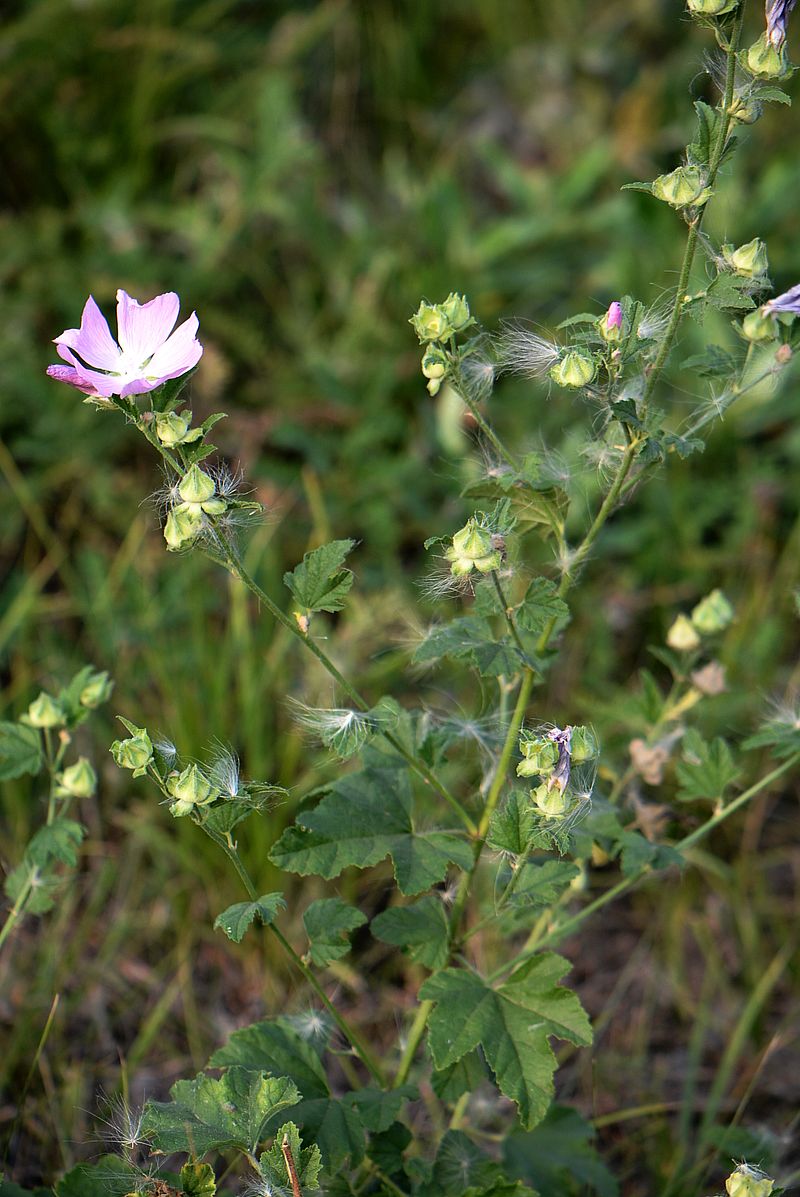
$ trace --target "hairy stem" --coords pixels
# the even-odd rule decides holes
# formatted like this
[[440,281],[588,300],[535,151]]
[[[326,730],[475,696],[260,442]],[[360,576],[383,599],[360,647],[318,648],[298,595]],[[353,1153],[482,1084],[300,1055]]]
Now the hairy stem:
[[493,570],[491,574],[495,589],[501,604],[502,612],[511,635],[517,647],[525,657],[527,652],[518,632],[515,621],[513,617],[513,609],[508,602],[498,575],[497,571]]

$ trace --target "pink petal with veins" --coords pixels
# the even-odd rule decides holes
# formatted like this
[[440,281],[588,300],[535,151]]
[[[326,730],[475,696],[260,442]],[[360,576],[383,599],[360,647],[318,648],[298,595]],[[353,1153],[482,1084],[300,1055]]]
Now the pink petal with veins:
[[94,299],[91,295],[87,300],[83,310],[80,329],[68,329],[55,339],[55,344],[63,344],[74,350],[87,365],[107,370],[117,370],[120,356],[120,349],[112,337],[107,323]]
[[196,313],[192,313],[154,354],[147,367],[147,376],[156,376],[163,380],[178,377],[192,368],[199,360],[203,352],[203,347],[196,339],[199,323]]
[[177,320],[180,305],[178,295],[174,293],[165,293],[142,305],[132,298],[123,290],[117,290],[117,314],[119,343],[126,355],[139,364],[144,364],[167,340]]

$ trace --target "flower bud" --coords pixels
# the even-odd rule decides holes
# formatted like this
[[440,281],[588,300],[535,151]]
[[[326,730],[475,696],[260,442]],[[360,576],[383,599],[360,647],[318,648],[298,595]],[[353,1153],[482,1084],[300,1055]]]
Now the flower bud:
[[734,616],[734,611],[729,601],[719,589],[715,590],[701,600],[699,604],[693,609],[691,619],[694,626],[700,633],[705,635],[718,633],[726,629],[732,621]]
[[737,248],[730,245],[722,245],[722,255],[726,263],[739,275],[750,278],[760,278],[768,272],[768,262],[766,244],[759,238],[755,238],[749,242]]
[[445,558],[451,562],[451,573],[456,576],[467,576],[474,568],[483,574],[498,569],[502,563],[502,551],[495,547],[493,534],[472,517],[462,529],[454,535],[452,545],[445,552]]
[[451,334],[451,327],[441,305],[433,305],[422,301],[417,312],[409,321],[412,325],[421,343],[446,340]]
[[564,357],[551,368],[550,377],[557,385],[568,388],[578,389],[588,385],[594,380],[597,372],[597,365],[594,358],[588,353],[582,350],[571,350],[566,353]]
[[598,330],[602,338],[608,343],[618,342],[623,337],[623,311],[620,302],[613,301],[604,316],[598,322]]
[[751,342],[759,342],[777,339],[777,328],[775,318],[761,308],[747,314],[744,318],[740,327],[741,332],[745,339]]
[[701,16],[712,17],[725,15],[737,8],[739,0],[687,0],[687,7],[690,14],[694,16]]
[[789,77],[793,72],[793,68],[789,59],[784,45],[777,46],[773,44],[765,32],[748,49],[743,52],[743,61],[748,70],[759,79],[768,80],[781,80]]
[[202,429],[191,430],[192,412],[184,411],[179,414],[174,412],[156,413],[155,418],[155,427],[156,435],[160,443],[166,447],[174,447],[181,444],[196,441],[202,436]]
[[30,704],[26,715],[21,720],[33,728],[44,729],[62,726],[65,722],[65,713],[60,703],[46,692],[42,691],[37,698]]
[[80,705],[89,709],[95,709],[108,700],[113,690],[113,683],[106,671],[93,673],[79,695]]
[[178,490],[180,497],[185,503],[196,504],[203,504],[214,496],[216,489],[214,480],[196,464],[191,466],[179,485]]
[[787,364],[792,359],[793,353],[792,347],[787,343],[782,343],[776,351],[775,355],[775,359],[778,364],[783,365]]
[[559,756],[558,745],[548,737],[542,736],[533,736],[523,733],[519,746],[524,758],[518,765],[516,771],[518,776],[547,776],[552,772],[558,761]]
[[530,792],[530,796],[540,813],[549,818],[562,818],[568,811],[572,802],[572,796],[558,786],[549,787],[545,783]]
[[668,174],[657,177],[652,184],[652,195],[677,209],[693,205],[698,206],[704,204],[711,195],[711,191],[706,185],[706,174],[700,167],[690,166],[677,168]]
[[595,735],[591,728],[581,725],[572,727],[570,750],[571,759],[573,764],[579,764],[593,759],[598,756],[599,746]]
[[427,388],[431,396],[436,396],[441,384],[449,369],[449,360],[444,352],[437,346],[429,346],[422,358],[421,367],[423,374],[428,380]]
[[176,551],[193,540],[201,531],[203,524],[202,508],[197,504],[181,503],[170,511],[163,530],[168,549],[172,551]]
[[716,661],[710,661],[700,669],[691,672],[691,680],[694,687],[706,696],[716,696],[726,691],[725,667]]
[[207,805],[219,797],[219,792],[203,774],[196,764],[191,764],[179,774],[174,772],[166,781],[167,792],[176,800],[170,805],[170,812],[177,817],[188,815],[197,806]]
[[695,650],[700,644],[700,638],[688,617],[684,614],[679,614],[667,633],[666,641],[669,647],[681,652],[687,652]]
[[460,294],[451,292],[445,301],[440,305],[440,309],[446,319],[449,333],[459,333],[474,323],[466,298]]
[[134,778],[144,775],[153,758],[153,746],[146,729],[137,727],[134,734],[125,740],[112,742],[110,750],[115,762],[119,767],[132,770]]
[[761,116],[763,112],[763,105],[756,97],[734,96],[728,111],[732,119],[743,125],[750,125],[756,122]]
[[775,1181],[760,1169],[742,1162],[726,1180],[726,1190],[729,1197],[768,1197],[772,1192]]
[[77,762],[64,770],[58,777],[59,785],[58,789],[61,796],[71,796],[77,798],[88,798],[94,794],[97,783],[97,776],[94,769],[86,757],[80,757]]

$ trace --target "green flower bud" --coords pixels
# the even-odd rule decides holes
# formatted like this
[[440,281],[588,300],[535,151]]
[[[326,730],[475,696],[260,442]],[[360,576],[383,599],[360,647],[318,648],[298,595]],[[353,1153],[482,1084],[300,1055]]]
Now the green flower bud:
[[430,346],[423,355],[421,366],[423,374],[428,380],[427,388],[432,397],[436,395],[444,378],[448,372],[450,365],[447,355],[437,346]]
[[768,262],[766,244],[759,238],[755,238],[749,242],[737,248],[727,244],[722,246],[722,255],[726,263],[739,275],[751,278],[758,278],[766,274],[768,270]]
[[725,15],[731,12],[737,8],[739,0],[687,0],[687,8],[691,15],[712,17]]
[[460,294],[451,292],[445,301],[439,307],[445,317],[451,333],[459,333],[474,323],[466,298]]
[[591,728],[579,725],[572,728],[570,747],[571,760],[573,764],[579,764],[597,757],[599,753],[599,746],[595,735]]
[[169,513],[163,530],[168,549],[172,551],[176,551],[194,539],[202,529],[203,523],[202,507],[198,504],[181,503]]
[[547,776],[555,768],[559,756],[558,745],[552,740],[545,736],[534,735],[524,731],[520,739],[519,746],[524,758],[517,767],[517,775],[522,776],[533,776],[538,775]]
[[540,813],[549,818],[562,818],[568,811],[572,802],[571,796],[556,785],[549,789],[546,782],[530,792],[532,800]]
[[483,574],[499,568],[502,563],[502,554],[500,549],[495,546],[495,539],[492,533],[472,517],[462,529],[454,535],[452,545],[445,552],[445,558],[451,562],[451,573],[456,576],[466,576],[474,568]]
[[93,673],[79,695],[80,705],[89,709],[95,709],[108,700],[113,690],[114,683],[110,679],[106,671]]
[[112,742],[110,750],[115,762],[119,767],[132,770],[134,778],[144,775],[153,758],[153,745],[145,728],[135,728],[135,734],[125,740]]
[[441,305],[433,305],[422,301],[417,312],[409,321],[412,325],[421,343],[446,340],[451,334],[451,327]]
[[761,309],[758,309],[747,314],[744,318],[741,325],[741,332],[745,339],[752,342],[759,342],[777,339],[778,331],[775,318]]
[[744,125],[750,125],[756,122],[761,116],[763,112],[763,104],[755,97],[734,96],[728,111],[732,119]]
[[726,1190],[729,1197],[768,1197],[772,1192],[775,1182],[759,1168],[744,1163],[739,1165],[726,1181]]
[[52,728],[64,725],[65,721],[65,713],[59,702],[43,690],[30,705],[26,715],[22,717],[22,721],[32,727],[41,729]]
[[557,385],[568,388],[578,389],[588,385],[594,380],[597,372],[597,365],[594,358],[588,353],[582,350],[571,350],[558,362],[550,370],[550,377]]
[[60,796],[70,796],[78,798],[88,798],[94,794],[97,783],[97,776],[94,769],[86,757],[80,757],[77,762],[64,770],[58,777],[59,784],[58,789]]
[[684,614],[679,614],[667,633],[666,641],[668,646],[680,652],[687,652],[695,650],[700,644],[700,639],[690,619]]
[[705,203],[712,193],[706,185],[706,175],[701,168],[693,166],[678,167],[671,172],[655,179],[652,184],[652,195],[677,209],[689,206],[699,206]]
[[188,815],[197,806],[206,806],[220,796],[219,792],[200,770],[196,764],[191,764],[180,773],[173,773],[166,781],[167,792],[176,800],[170,805],[170,812],[177,817]]
[[196,504],[202,504],[214,497],[216,490],[214,480],[196,464],[191,466],[179,485],[178,490],[180,497],[185,503]]
[[760,36],[755,43],[743,52],[742,57],[744,64],[751,73],[760,79],[769,80],[781,80],[789,77],[793,72],[793,68],[784,45],[777,47],[772,44],[765,33]]
[[719,589],[715,589],[709,595],[705,596],[693,610],[691,617],[694,626],[702,635],[714,634],[722,631],[728,627],[734,618],[734,611],[729,601]]
[[161,444],[167,447],[174,447],[181,444],[194,442],[202,437],[202,430],[198,428],[191,431],[192,412],[185,411],[178,414],[174,412],[160,413],[155,414],[155,427],[156,435]]

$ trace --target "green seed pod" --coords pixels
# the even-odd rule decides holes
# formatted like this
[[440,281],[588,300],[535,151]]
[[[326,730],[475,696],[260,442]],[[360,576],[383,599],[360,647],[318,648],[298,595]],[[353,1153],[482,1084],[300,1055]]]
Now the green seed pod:
[[519,776],[549,775],[556,766],[559,756],[558,745],[548,737],[533,734],[529,732],[523,732],[520,738],[519,746],[524,758],[516,770]]
[[579,764],[595,758],[599,755],[599,746],[595,735],[591,728],[580,725],[572,727],[570,750],[571,759],[573,764]]
[[80,757],[77,762],[64,770],[58,777],[60,796],[70,796],[78,798],[88,798],[94,794],[97,783],[97,776],[94,769],[86,757]]
[[739,0],[687,0],[687,9],[691,15],[713,17],[725,15],[735,10],[738,6]]
[[412,325],[421,343],[446,340],[451,334],[451,327],[441,305],[433,305],[422,301],[417,312],[409,321]]
[[462,331],[474,323],[466,298],[460,294],[451,292],[445,301],[440,305],[440,309],[446,319],[450,333],[454,334]]
[[761,116],[763,112],[763,105],[756,97],[745,98],[741,96],[734,96],[728,111],[732,119],[741,124],[746,125],[754,124]]
[[160,443],[166,447],[174,447],[181,444],[194,442],[202,437],[202,430],[198,428],[191,430],[192,412],[184,411],[179,414],[174,412],[160,413],[155,414],[155,427],[156,435]]
[[136,727],[134,735],[124,740],[112,743],[110,750],[117,765],[122,768],[131,769],[134,777],[143,776],[153,759],[153,746],[146,729]]
[[170,806],[171,813],[177,817],[184,816],[192,812],[195,806],[206,806],[220,796],[218,791],[199,769],[195,763],[188,765],[179,775],[176,771],[167,779],[166,786],[168,792],[175,800]]
[[80,705],[89,709],[95,709],[107,701],[113,690],[113,684],[106,671],[93,673],[79,695]]
[[668,174],[657,177],[652,184],[652,195],[677,209],[691,206],[699,206],[705,203],[712,193],[706,185],[706,174],[701,168],[692,166],[678,167]]
[[65,713],[59,702],[43,690],[30,705],[26,715],[22,718],[29,726],[41,729],[52,728],[64,725],[65,721]]
[[734,617],[734,611],[729,601],[719,589],[715,589],[709,595],[705,596],[692,611],[691,620],[696,630],[702,634],[714,634],[725,630],[730,624]]
[[772,1192],[775,1182],[759,1168],[744,1163],[739,1165],[726,1181],[726,1190],[729,1197],[768,1197]]
[[776,81],[788,78],[794,72],[784,45],[778,47],[772,44],[765,33],[760,36],[742,55],[743,63],[750,72],[759,79]]
[[179,549],[196,538],[203,526],[203,510],[200,504],[190,503],[181,503],[169,513],[163,531],[167,546],[171,552]]
[[760,238],[755,238],[749,242],[737,248],[727,244],[722,246],[722,255],[726,263],[739,275],[750,278],[760,278],[768,272],[768,261],[766,245]]
[[487,573],[499,568],[502,563],[502,552],[495,547],[493,534],[472,517],[462,529],[454,535],[452,545],[445,552],[445,558],[451,562],[451,573],[456,576],[464,576],[469,574],[473,568],[482,573]]
[[590,384],[596,376],[597,370],[597,364],[594,358],[588,353],[582,350],[572,350],[567,352],[563,358],[550,369],[550,378],[558,385],[566,388],[579,389]]
[[685,614],[679,614],[667,632],[666,641],[669,647],[681,652],[689,652],[698,648],[700,644],[700,638],[693,624]]
[[761,309],[758,309],[747,314],[740,325],[742,334],[746,340],[753,342],[759,342],[777,339],[778,333],[775,318]]
[[541,814],[549,818],[559,819],[564,817],[568,812],[572,802],[572,796],[558,786],[548,788],[547,784],[543,784],[535,789],[531,790],[530,795],[534,804]]
[[201,504],[212,498],[216,491],[214,480],[196,464],[191,466],[179,485],[178,490],[180,497],[185,503],[195,504]]

